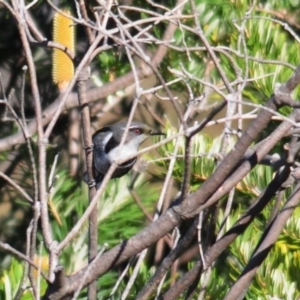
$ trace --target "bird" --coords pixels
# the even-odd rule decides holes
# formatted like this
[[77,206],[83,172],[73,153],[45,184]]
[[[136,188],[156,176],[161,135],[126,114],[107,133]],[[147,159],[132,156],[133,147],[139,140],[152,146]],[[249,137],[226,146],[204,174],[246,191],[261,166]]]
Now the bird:
[[[148,137],[158,135],[165,135],[162,131],[152,129],[145,124],[140,122],[134,121],[131,122],[123,145],[120,146],[128,121],[122,121],[120,122],[106,126],[95,132],[92,137],[93,147],[93,171],[97,189],[99,188],[104,177],[113,162],[114,161],[127,156],[137,154],[139,147]],[[117,166],[111,177],[112,178],[118,178],[123,176],[129,172],[133,167],[137,159],[136,156],[128,160]],[[87,183],[87,175],[85,172],[84,179]]]

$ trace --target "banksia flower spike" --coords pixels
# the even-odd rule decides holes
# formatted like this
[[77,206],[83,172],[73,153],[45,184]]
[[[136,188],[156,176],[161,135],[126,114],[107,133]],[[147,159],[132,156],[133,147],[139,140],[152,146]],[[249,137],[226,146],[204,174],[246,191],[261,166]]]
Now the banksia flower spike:
[[[67,54],[62,51],[58,49],[54,49],[53,58],[53,68],[52,72],[53,82],[58,85],[58,87],[62,92],[71,80],[74,74],[74,66],[73,62]],[[55,13],[53,24],[53,41],[59,43],[63,45],[74,53],[74,28],[73,23],[71,19],[65,16],[58,13]],[[71,15],[68,10],[64,10],[63,12],[68,15]]]

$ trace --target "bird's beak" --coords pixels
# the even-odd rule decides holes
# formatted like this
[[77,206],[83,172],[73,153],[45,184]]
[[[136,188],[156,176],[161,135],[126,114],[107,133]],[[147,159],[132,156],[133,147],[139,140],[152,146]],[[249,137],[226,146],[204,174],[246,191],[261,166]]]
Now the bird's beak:
[[153,136],[156,135],[164,135],[165,137],[166,134],[158,130],[153,130],[152,128],[149,132],[149,135]]

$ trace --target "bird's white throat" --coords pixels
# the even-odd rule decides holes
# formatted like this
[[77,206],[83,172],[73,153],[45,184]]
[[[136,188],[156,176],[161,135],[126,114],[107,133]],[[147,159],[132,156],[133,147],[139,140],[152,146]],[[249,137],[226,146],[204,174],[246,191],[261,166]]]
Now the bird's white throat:
[[139,143],[137,143],[137,140],[131,140],[131,141],[121,146],[118,146],[112,149],[108,154],[108,158],[111,164],[114,160],[115,161],[118,163],[119,160],[126,161],[126,157],[136,154],[138,151]]

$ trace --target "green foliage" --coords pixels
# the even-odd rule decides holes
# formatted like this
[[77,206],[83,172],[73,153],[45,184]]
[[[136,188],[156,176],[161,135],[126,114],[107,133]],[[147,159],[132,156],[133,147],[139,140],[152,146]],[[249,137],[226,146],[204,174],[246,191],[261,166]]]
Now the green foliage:
[[[300,285],[296,278],[299,268],[300,261],[299,250],[300,249],[299,224],[300,211],[298,207],[292,216],[289,220],[282,235],[273,248],[267,258],[258,270],[256,277],[247,294],[247,299],[270,299],[267,297],[276,297],[280,299],[298,299],[300,296]],[[243,235],[239,236],[231,246],[230,251],[226,256],[225,267],[223,266],[228,272],[233,282],[237,279],[250,258],[261,236],[271,212],[274,204],[270,203],[264,210],[260,219],[255,219],[253,223],[247,228]],[[227,220],[226,225],[227,231],[242,214],[243,209],[241,204],[237,209],[233,210],[230,216]],[[224,218],[220,215],[220,221]],[[298,228],[294,227],[296,223]],[[224,284],[228,287],[228,283]]]
[[[122,178],[110,181],[104,193],[100,198],[98,203],[99,241],[99,246],[106,244],[106,247],[110,248],[133,235],[145,226],[145,219],[143,214],[136,204],[132,200],[127,187],[130,177],[126,176]],[[74,215],[80,217],[83,213],[88,203],[87,198],[87,189],[82,186],[74,190],[74,183],[62,172],[57,183],[57,190],[54,195],[53,200],[62,213],[63,225],[59,226],[55,220],[53,222],[54,232],[58,234],[57,238],[62,239],[70,230],[74,225]],[[85,265],[87,257],[87,239],[88,231],[86,225],[80,233],[67,249],[63,253],[62,259],[67,267],[67,273],[72,273]],[[136,191],[145,206],[149,211],[153,210],[153,203],[157,198],[160,192],[155,188],[151,188],[151,194],[145,187],[149,183],[139,180],[136,185]],[[60,196],[64,191],[67,185],[70,193],[62,198]],[[64,183],[60,186],[60,180]],[[100,283],[105,279],[100,279]],[[61,192],[62,185],[64,187]]]
[[[10,265],[10,268],[4,271],[0,279],[0,298],[3,299],[12,300],[17,291],[19,285],[22,277],[23,268],[22,264],[14,259],[12,259],[12,261]],[[14,276],[10,275],[14,274]]]
[[[193,143],[191,149],[191,154],[192,158],[191,163],[191,183],[194,189],[196,189],[202,181],[206,179],[211,175],[215,168],[216,164],[215,158],[217,158],[218,152],[217,146],[219,145],[220,139],[212,139],[211,137],[204,135],[196,135],[193,139]],[[174,157],[173,153],[174,153],[175,144],[177,143],[177,139],[175,139],[170,142],[157,149],[163,159],[156,162],[161,168],[162,166],[162,171],[161,175],[163,176],[167,173],[170,160]],[[179,148],[178,152],[176,156],[175,165],[173,171],[173,177],[179,182],[181,182],[184,172],[185,160],[184,162],[185,147],[186,145],[184,137],[179,137]],[[167,136],[171,136],[176,133],[176,129],[169,126],[166,130]]]
[[[21,283],[24,270],[24,263],[17,260],[13,258],[9,268],[3,272],[0,278],[0,299],[13,300],[17,293]],[[45,280],[41,276],[36,278],[39,283],[40,287],[41,295],[45,292],[47,286]],[[24,300],[32,300],[33,296],[29,288],[24,290],[21,299]],[[23,287],[29,286],[29,282],[27,278],[23,284],[22,288]]]
[[[283,233],[267,258],[259,269],[254,281],[247,293],[247,299],[269,299],[268,297],[278,297],[281,299],[298,299],[300,296],[300,286],[296,279],[300,261],[300,238],[299,234],[300,226],[300,209],[297,208],[293,216],[288,222]],[[273,208],[275,199],[273,200],[245,231],[242,235],[238,236],[235,241],[231,245],[228,251],[222,254],[212,270],[211,279],[207,288],[207,295],[212,299],[222,299],[232,284],[237,279],[248,262],[265,228]],[[259,165],[254,168],[237,186],[232,210],[226,221],[226,230],[229,230],[248,208],[250,204],[265,188],[270,182],[274,176],[274,172],[270,167]],[[191,191],[197,189],[199,185],[211,175],[217,166],[217,160],[214,159],[217,155],[220,145],[221,138],[213,139],[205,135],[199,134],[194,137],[193,141],[191,165]],[[164,159],[157,162],[162,169],[161,177],[165,177],[169,164],[169,159],[173,158],[176,141],[173,141],[158,149],[161,155]],[[185,145],[184,138],[180,138],[179,156],[176,160],[173,176],[176,180],[180,181],[183,175],[184,169],[184,159],[183,157]],[[221,225],[224,219],[224,204],[222,204],[218,216],[218,226]],[[166,135],[170,136],[174,134],[175,130],[169,125]],[[235,140],[233,137],[229,144],[229,148],[233,147]],[[286,193],[287,197],[291,191],[287,191]]]
[[[248,0],[226,1],[196,0],[196,12],[203,32],[215,53],[226,76],[231,82],[237,79],[239,71],[248,81],[243,91],[243,101],[249,104],[262,104],[272,95],[277,83],[285,82],[289,78],[300,59],[298,35],[300,29],[284,26],[272,15],[271,10],[293,14],[298,5],[297,1],[273,0],[263,1],[248,14],[253,2]],[[300,299],[300,284],[297,280],[300,261],[300,211],[298,207],[287,223],[284,231],[263,264],[259,269],[254,281],[247,294],[245,299],[269,299],[274,296],[283,299]],[[110,248],[133,235],[147,224],[144,216],[127,191],[128,176],[110,182],[98,203],[99,237],[99,248],[105,246]],[[184,12],[185,16],[174,35],[173,49],[169,50],[160,67],[160,71],[166,82],[176,77],[170,70],[185,70],[193,76],[208,82],[222,90],[223,83],[219,73],[214,67],[211,72],[206,73],[211,59],[195,31],[192,7],[187,4]],[[222,299],[232,284],[238,277],[249,260],[260,238],[270,216],[274,203],[270,203],[246,230],[217,261],[213,269],[207,289],[207,299]],[[59,171],[50,199],[53,203],[54,210],[50,209],[53,234],[56,240],[61,241],[70,231],[84,212],[88,204],[87,188],[84,184],[79,185],[67,175],[67,171]],[[197,189],[214,171],[220,158],[219,155],[221,138],[213,138],[199,132],[193,139],[191,154],[191,192]],[[227,231],[248,208],[250,203],[259,195],[274,176],[273,169],[263,166],[257,166],[237,185],[232,209],[224,224]],[[99,84],[111,81],[132,69],[122,47],[114,47],[98,54]],[[62,253],[59,261],[65,268],[67,274],[72,274],[87,264],[87,223],[78,235]],[[0,283],[0,299],[12,299],[21,281],[23,264],[13,258],[9,268],[3,271]],[[140,180],[137,185],[136,190],[147,210],[153,211],[160,191],[148,182]],[[158,177],[164,178],[167,173],[177,139],[158,149],[162,159],[156,162],[161,171]],[[98,299],[108,298],[119,274],[114,270],[98,279],[99,292]],[[181,184],[184,174],[185,138],[181,137],[172,177]],[[145,263],[141,267],[139,275],[129,298],[133,299],[136,294],[155,271],[155,266],[150,266]],[[157,38],[162,38],[167,22],[156,22],[149,32]],[[185,78],[195,95],[203,94],[205,86],[189,78]],[[14,122],[0,131],[1,138],[15,133],[19,127]],[[151,6],[148,2],[137,0],[132,3],[138,7],[161,13],[160,8]],[[150,13],[135,11],[128,15],[134,21],[150,17]],[[222,199],[218,218],[218,230],[224,220],[224,208],[227,199]],[[171,86],[172,91],[187,92],[186,84],[181,83]],[[213,90],[209,95],[209,102],[214,103],[221,98]],[[118,300],[126,284],[125,279],[113,297]],[[173,9],[176,1],[157,1]],[[167,125],[167,136],[175,134],[178,130]],[[146,45],[148,51],[154,53],[159,44]],[[163,289],[168,289],[172,278],[168,273]],[[267,136],[277,123],[265,129],[262,135]],[[228,150],[232,148],[236,140],[233,136],[229,141]],[[0,153],[0,160],[5,161],[8,157],[8,153]],[[22,299],[31,299],[30,291],[26,291]],[[286,116],[291,110],[284,107],[280,112]],[[86,299],[86,291],[83,291],[78,299]],[[299,99],[300,93],[298,87],[293,96]],[[38,246],[42,245],[43,239],[39,234]],[[43,67],[42,59],[37,70]],[[42,281],[42,292],[46,286]],[[297,14],[291,15],[298,21]],[[194,262],[190,262],[188,268],[192,267]],[[27,171],[23,177],[31,175]],[[46,255],[45,249],[42,254]]]
[[[199,20],[203,31],[212,46],[220,46],[228,50],[226,56],[216,49],[216,54],[221,56],[221,65],[224,69],[228,78],[234,80],[236,70],[240,69],[243,73],[248,69],[248,73],[243,75],[251,79],[250,84],[246,86],[243,92],[245,97],[251,101],[257,103],[261,103],[273,93],[276,83],[285,82],[290,76],[293,70],[286,65],[293,66],[298,64],[300,57],[298,44],[291,36],[291,32],[281,24],[272,19],[269,15],[262,13],[253,13],[253,18],[251,14],[247,20],[243,19],[246,11],[249,9],[250,1],[226,1],[221,4],[217,1],[213,2],[209,1],[197,1],[197,5],[196,10],[199,15]],[[164,62],[174,68],[178,68],[178,62],[181,62],[188,71],[198,78],[203,78],[203,73],[205,69],[205,62],[208,58],[204,51],[190,52],[191,61],[186,53],[168,54],[172,59]],[[176,34],[176,41],[178,45],[184,42],[191,47],[202,46],[197,41],[199,40],[194,33],[178,30]],[[217,85],[220,79],[218,72],[212,72],[210,80]],[[244,37],[245,45],[241,39],[238,28],[244,28],[242,34]],[[192,24],[193,19],[187,19],[186,24]],[[294,94],[299,99],[299,87]],[[192,12],[189,7],[185,13],[191,14]],[[191,83],[192,87],[199,91],[199,83],[197,88]],[[186,56],[186,59],[182,59],[182,55]],[[283,6],[288,9],[287,3]],[[285,110],[286,115],[290,110]],[[234,67],[233,60],[237,64]],[[264,18],[267,15],[268,19]]]
[[[99,247],[104,246],[110,248],[115,245],[135,234],[146,225],[144,215],[131,198],[127,188],[129,176],[110,181],[103,195],[99,200],[98,210],[99,230]],[[63,239],[75,224],[79,217],[82,215],[88,204],[87,188],[83,186],[76,186],[76,182],[68,176],[66,171],[59,171],[57,177],[53,191],[52,198],[53,206],[63,224],[60,225],[55,212],[51,222],[53,230],[54,238],[59,241]],[[60,263],[64,266],[66,274],[71,274],[77,271],[86,265],[88,252],[87,241],[88,232],[86,224],[79,234],[63,252],[60,258]],[[16,291],[20,282],[23,270],[23,265],[19,262],[13,259],[9,269],[5,270],[1,280],[0,293],[7,295],[2,299],[13,299],[12,296]],[[150,211],[155,207],[153,203],[158,199],[159,191],[154,187],[149,190],[148,183],[142,181],[142,178],[136,183],[136,192],[141,198],[146,209]],[[114,271],[103,276],[97,281],[100,289],[99,295],[99,299],[108,297],[112,288],[112,283],[116,282],[118,274]],[[30,293],[26,292],[21,300],[32,299]],[[83,291],[79,299],[84,299],[85,291]],[[43,292],[45,289],[45,284],[43,284]]]
[[130,66],[128,63],[125,53],[121,52],[117,52],[113,50],[107,50],[109,51],[104,51],[100,53],[98,57],[99,59],[99,65],[100,75],[102,82],[102,83],[111,81],[115,79],[115,78],[125,74],[126,73],[130,70]]

